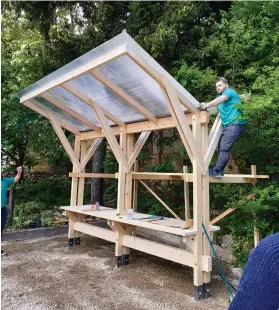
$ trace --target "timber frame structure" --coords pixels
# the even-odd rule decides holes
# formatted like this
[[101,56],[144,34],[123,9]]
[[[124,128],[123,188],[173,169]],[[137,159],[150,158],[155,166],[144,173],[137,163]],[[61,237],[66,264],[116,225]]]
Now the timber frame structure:
[[[228,210],[222,215],[210,222],[209,194],[209,183],[255,183],[257,179],[269,177],[256,175],[256,167],[252,166],[251,175],[226,175],[222,178],[209,177],[208,168],[222,132],[221,117],[217,116],[209,133],[209,112],[199,110],[199,102],[190,94],[127,34],[125,31],[114,38],[46,77],[30,86],[19,94],[20,100],[23,104],[49,120],[73,164],[73,172],[69,175],[72,179],[70,206],[64,208],[70,220],[69,233],[69,245],[80,244],[80,233],[86,233],[115,243],[115,253],[117,266],[128,264],[130,249],[134,249],[164,258],[193,268],[195,293],[196,301],[209,297],[212,266],[210,247],[202,228],[202,222],[212,238],[213,232],[220,228],[212,225],[233,210]],[[187,167],[183,167],[183,173],[148,173],[138,172],[137,157],[152,131],[176,128],[192,164],[192,173],[188,173]],[[118,187],[117,210],[104,207],[94,211],[84,211],[83,202],[85,178],[118,178]],[[184,182],[185,206],[185,219],[180,219],[146,183],[146,180],[179,180]],[[145,219],[145,215],[137,213],[137,196],[138,182],[145,186],[169,211],[175,218],[151,222]],[[104,138],[106,138],[119,164],[119,171],[115,174],[84,173],[86,165]],[[136,236],[136,227],[157,230],[180,236],[185,243],[185,250],[160,243],[143,239]],[[111,229],[96,227],[80,220],[89,215],[105,219]],[[190,216],[188,184],[193,182],[193,217]],[[76,135],[73,149],[62,128]],[[127,220],[127,210],[133,208],[136,219]],[[134,133],[140,133],[138,140],[134,144]],[[88,141],[94,140],[92,144],[88,148]],[[120,136],[119,144],[115,136]]]

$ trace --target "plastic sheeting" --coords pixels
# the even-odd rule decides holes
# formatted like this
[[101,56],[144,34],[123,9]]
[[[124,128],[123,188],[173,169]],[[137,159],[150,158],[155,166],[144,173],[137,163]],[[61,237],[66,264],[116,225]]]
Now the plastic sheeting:
[[[170,115],[169,111],[158,83],[154,80],[132,60],[125,55],[98,67],[98,71],[113,83],[119,87],[158,118],[164,117]],[[18,94],[19,98],[23,97],[54,80],[72,71],[125,44],[152,65],[161,74],[167,76],[175,88],[185,96],[190,97],[195,106],[198,106],[198,102],[173,78],[145,51],[125,32],[110,40],[70,63],[28,87]],[[131,123],[146,120],[145,116],[130,105],[102,83],[97,80],[89,73],[84,73],[66,83],[89,98],[94,100],[102,107],[119,118],[122,122]],[[60,86],[58,86],[49,90],[52,96],[65,105],[89,120],[93,123],[99,126],[98,122],[92,108],[84,102],[73,95]],[[84,131],[91,130],[87,126],[56,107],[49,102],[37,97],[34,99],[39,101],[49,113],[55,113],[55,117],[61,120],[67,120],[75,128],[80,131]],[[110,125],[114,125],[113,121],[108,120]]]

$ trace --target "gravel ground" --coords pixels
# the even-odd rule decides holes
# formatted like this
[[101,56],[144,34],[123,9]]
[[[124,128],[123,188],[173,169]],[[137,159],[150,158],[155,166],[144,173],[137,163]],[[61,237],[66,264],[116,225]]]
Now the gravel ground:
[[82,236],[81,245],[68,249],[68,241],[66,235],[14,242],[3,243],[3,247],[10,255],[2,257],[1,275],[2,281],[2,309],[33,310],[54,310],[58,309],[77,310],[81,309],[112,310],[116,309],[139,310],[145,309],[152,310],[183,310],[188,309],[225,310],[228,306],[228,295],[223,281],[217,276],[217,271],[213,271],[212,288],[212,298],[197,303],[193,297],[193,274],[192,269],[175,263],[136,251],[131,251],[130,264],[119,268],[115,268],[114,245],[106,241],[88,236]]

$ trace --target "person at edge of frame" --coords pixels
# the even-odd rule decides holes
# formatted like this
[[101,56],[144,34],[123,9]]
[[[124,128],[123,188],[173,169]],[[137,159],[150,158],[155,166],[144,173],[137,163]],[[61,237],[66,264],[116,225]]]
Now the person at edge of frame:
[[219,153],[217,162],[214,167],[209,169],[209,176],[220,177],[224,176],[224,170],[229,160],[232,146],[240,136],[245,132],[246,122],[239,107],[242,103],[240,97],[237,92],[233,89],[229,87],[227,78],[222,77],[217,79],[216,84],[216,89],[218,96],[213,100],[208,103],[201,102],[199,107],[203,110],[209,109],[215,107],[217,107],[220,114],[223,130],[221,137],[219,141]]
[[[7,178],[2,175],[2,172],[1,175],[1,237],[3,232],[7,221],[8,215],[8,210],[6,206],[7,197],[7,193],[8,189],[12,184],[16,183],[20,180],[22,173],[22,167],[19,167],[15,170],[17,170],[17,176],[16,174],[15,178]],[[6,255],[7,255],[7,253],[1,249],[1,256]]]

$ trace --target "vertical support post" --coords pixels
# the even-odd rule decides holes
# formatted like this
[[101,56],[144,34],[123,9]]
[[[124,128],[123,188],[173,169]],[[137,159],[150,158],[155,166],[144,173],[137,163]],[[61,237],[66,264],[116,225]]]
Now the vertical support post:
[[[202,178],[202,214],[203,222],[207,231],[209,231],[210,214],[209,201],[209,177],[208,172],[200,178]],[[208,124],[209,120],[209,116],[207,114],[206,121],[201,124],[201,144],[202,152],[201,152],[203,160],[204,160],[207,152],[209,143]],[[210,292],[211,272],[203,271],[204,298],[210,298]],[[211,261],[211,255],[210,246],[206,237],[205,233],[203,233],[203,256],[208,257]],[[209,113],[207,112],[200,112],[203,113]]]
[[[254,223],[254,246],[255,248],[258,244],[260,240],[260,236],[259,231],[256,225],[256,221],[257,221],[255,214],[253,215]],[[257,172],[256,165],[251,165],[251,174],[255,176],[257,175]],[[255,186],[256,181],[252,184]]]
[[[202,300],[204,297],[203,274],[202,267],[203,238],[202,231],[202,194],[202,172],[196,157],[193,157],[193,211],[194,229],[196,230],[196,234],[194,240],[193,255],[194,253],[194,275],[195,297],[196,300]],[[192,128],[198,150],[198,153],[201,149],[201,128],[199,116],[195,114],[192,117]]]
[[[133,208],[134,212],[137,212],[137,206],[138,190],[138,180],[134,180],[133,183]],[[138,161],[136,160],[134,164],[134,172],[138,172]]]
[[[73,177],[72,179],[71,192],[70,206],[75,206],[77,205],[77,201],[78,187],[79,178],[77,178]],[[72,246],[74,243],[75,231],[74,233],[73,227],[73,223],[74,225],[73,219],[69,218],[69,230],[68,232],[69,246]],[[74,151],[77,156],[78,160],[80,157],[81,143],[80,136],[76,135],[75,140],[74,147]],[[78,170],[74,164],[73,167],[73,173],[78,172]]]
[[[189,185],[188,178],[189,177],[185,176],[184,181],[184,191],[185,209],[185,222],[186,220],[191,218],[190,214],[190,210],[189,193]],[[188,168],[187,166],[183,166],[183,173],[188,173]]]

